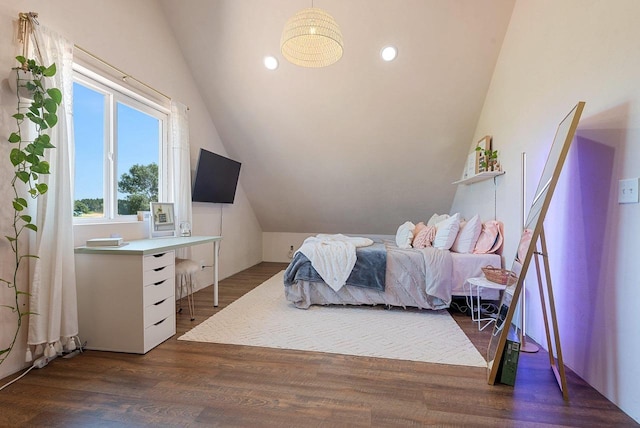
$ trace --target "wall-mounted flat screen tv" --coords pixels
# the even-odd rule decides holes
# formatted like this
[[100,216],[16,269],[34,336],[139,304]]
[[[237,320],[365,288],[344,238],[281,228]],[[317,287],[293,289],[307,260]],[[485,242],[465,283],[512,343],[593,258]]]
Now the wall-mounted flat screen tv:
[[191,201],[198,202],[223,203],[233,204],[234,200],[241,166],[241,163],[223,156],[208,151],[203,149],[200,149]]

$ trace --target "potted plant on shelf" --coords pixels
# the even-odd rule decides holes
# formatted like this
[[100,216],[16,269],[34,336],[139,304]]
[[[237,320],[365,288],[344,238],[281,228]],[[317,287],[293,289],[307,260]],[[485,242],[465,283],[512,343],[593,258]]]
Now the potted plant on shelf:
[[[5,361],[14,347],[24,317],[31,313],[21,309],[20,299],[30,294],[18,288],[18,278],[21,265],[30,258],[38,257],[24,252],[21,247],[21,235],[28,230],[37,232],[37,227],[33,218],[28,213],[28,202],[22,193],[26,193],[34,199],[47,192],[48,186],[39,180],[40,176],[51,173],[49,164],[45,159],[45,151],[54,148],[46,131],[54,127],[58,123],[57,110],[62,101],[62,92],[56,88],[45,88],[45,79],[56,75],[56,65],[42,66],[36,60],[18,56],[17,61],[22,65],[14,69],[16,73],[16,92],[17,102],[16,113],[12,116],[16,122],[16,130],[10,134],[8,141],[12,146],[9,155],[9,160],[15,171],[11,180],[13,216],[10,234],[5,236],[9,243],[14,254],[14,271],[11,279],[0,279],[14,293],[11,304],[0,304],[0,308],[9,309],[15,314],[17,323],[15,334],[8,345],[0,344],[0,365]],[[25,128],[30,124],[34,128],[33,134]],[[29,139],[29,134],[33,135],[33,139]]]
[[496,150],[486,149],[479,146],[475,150],[480,153],[480,160],[479,165],[481,171],[500,171],[500,165],[498,161],[498,151]]

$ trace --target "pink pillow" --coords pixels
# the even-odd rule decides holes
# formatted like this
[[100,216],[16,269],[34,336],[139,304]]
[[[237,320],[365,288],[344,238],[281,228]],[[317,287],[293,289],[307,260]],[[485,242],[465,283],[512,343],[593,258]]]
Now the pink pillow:
[[483,224],[482,229],[473,252],[476,254],[497,253],[500,255],[503,241],[503,226],[502,222],[491,220],[493,221],[488,221]]
[[422,248],[431,247],[436,235],[436,230],[435,226],[426,226],[419,231],[414,238],[413,243],[413,248]]
[[[415,225],[415,228],[413,232],[414,238],[413,238],[415,241],[415,238],[421,231],[427,227],[424,223],[425,222],[419,222],[419,223]],[[412,246],[414,246],[412,240]]]
[[520,242],[518,247],[517,258],[520,262],[523,262],[532,239],[533,230],[529,229],[525,229],[522,234]]

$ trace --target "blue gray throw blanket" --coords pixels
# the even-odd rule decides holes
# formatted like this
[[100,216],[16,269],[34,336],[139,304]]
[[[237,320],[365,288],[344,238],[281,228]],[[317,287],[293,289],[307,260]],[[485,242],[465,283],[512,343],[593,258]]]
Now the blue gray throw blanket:
[[[346,285],[368,288],[381,291],[385,290],[386,260],[387,255],[385,245],[386,244],[378,242],[366,247],[362,247],[356,248],[356,254],[357,258],[356,263],[347,280]],[[284,282],[285,286],[289,286],[300,280],[315,282],[325,282],[313,267],[307,256],[297,251],[284,274]]]

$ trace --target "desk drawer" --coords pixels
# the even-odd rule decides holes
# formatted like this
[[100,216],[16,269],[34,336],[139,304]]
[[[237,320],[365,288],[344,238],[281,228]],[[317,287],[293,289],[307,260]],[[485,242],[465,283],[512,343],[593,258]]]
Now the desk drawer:
[[175,295],[175,276],[170,276],[169,278],[147,285],[144,288],[143,305],[145,308],[151,305],[159,302],[167,298],[173,298]]
[[164,341],[174,335],[176,331],[175,322],[175,315],[172,311],[170,315],[145,328],[144,335],[144,352],[146,352]]
[[172,295],[166,298],[150,305],[144,308],[144,324],[145,328],[157,323],[168,316],[174,313],[175,309],[175,300]]
[[144,256],[143,263],[143,270],[144,272],[170,265],[171,264],[175,264],[175,251],[167,251],[167,252]]
[[175,266],[176,265],[172,264],[167,266],[159,267],[153,270],[145,271],[143,275],[143,286],[149,286],[175,277]]

